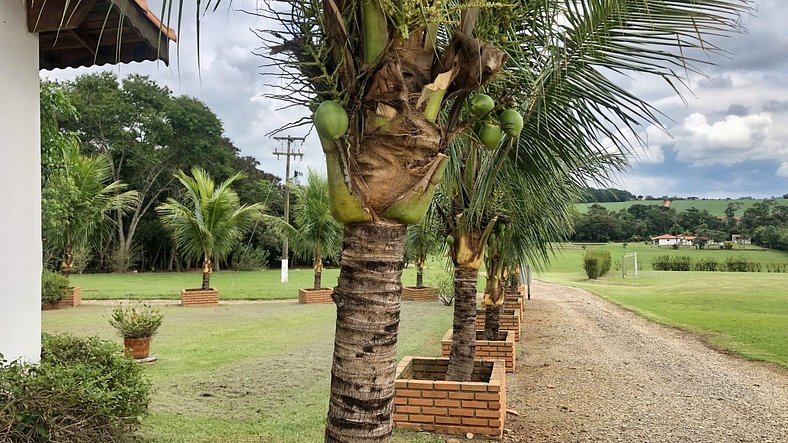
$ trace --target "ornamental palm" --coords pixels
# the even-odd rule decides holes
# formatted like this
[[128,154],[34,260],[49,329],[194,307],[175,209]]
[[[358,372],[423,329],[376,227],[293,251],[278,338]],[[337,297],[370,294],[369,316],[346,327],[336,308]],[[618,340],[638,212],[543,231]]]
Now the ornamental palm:
[[237,173],[216,187],[215,182],[206,171],[198,167],[192,167],[190,176],[180,170],[174,175],[184,187],[184,203],[171,198],[157,208],[162,224],[169,230],[176,247],[189,259],[202,260],[202,289],[210,289],[210,279],[214,261],[223,259],[229,254],[245,234],[260,217],[263,208],[263,204],[241,205],[237,194],[229,187],[237,180],[243,178],[243,173]]
[[[650,73],[675,84],[681,73],[696,71],[691,49],[717,50],[707,36],[727,34],[738,25],[738,15],[749,6],[750,0],[541,0],[506,2],[479,1],[287,0],[272,3],[265,15],[279,22],[278,28],[260,34],[272,51],[266,57],[283,70],[284,93],[277,98],[316,109],[319,102],[336,99],[348,116],[346,128],[340,111],[319,116],[321,141],[326,157],[333,215],[344,225],[344,247],[339,281],[335,293],[337,325],[326,441],[390,441],[400,294],[406,225],[420,222],[444,170],[451,140],[484,121],[464,111],[468,97],[483,88],[492,93],[501,107],[510,105],[521,113],[526,123],[518,142],[501,151],[500,159],[511,157],[519,172],[529,168],[557,170],[562,164],[573,170],[577,164],[607,150],[626,151],[627,137],[645,123],[657,123],[654,109],[607,78],[608,71]],[[161,14],[167,13],[170,1],[183,4],[183,0],[164,1]],[[502,162],[491,163],[491,176],[500,170]],[[483,185],[492,187],[496,180],[487,180]]]
[[60,155],[56,163],[60,165],[50,173],[42,191],[42,212],[44,241],[48,249],[57,251],[62,259],[61,269],[64,275],[69,276],[74,265],[74,248],[98,243],[102,237],[102,231],[113,223],[107,215],[114,210],[125,212],[137,202],[138,196],[137,191],[125,191],[127,185],[119,181],[111,182],[111,166],[107,155],[81,155],[77,143],[71,143],[57,149]]
[[314,272],[314,289],[320,289],[322,285],[321,279],[323,267],[323,259],[336,256],[341,248],[341,240],[342,232],[341,225],[331,216],[327,180],[311,169],[308,173],[308,184],[304,187],[290,185],[296,197],[296,202],[294,206],[295,218],[295,226],[289,224],[282,219],[270,216],[264,216],[272,225],[278,236],[288,239],[297,257],[312,260]]

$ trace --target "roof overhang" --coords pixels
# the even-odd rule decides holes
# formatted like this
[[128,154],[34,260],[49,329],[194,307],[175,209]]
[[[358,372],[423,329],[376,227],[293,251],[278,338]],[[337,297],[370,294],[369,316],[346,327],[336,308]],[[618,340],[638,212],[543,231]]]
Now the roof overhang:
[[28,30],[39,34],[39,68],[47,69],[99,65],[113,63],[152,60],[161,60],[169,64],[168,40],[176,40],[175,31],[165,25],[150,11],[146,0],[26,0]]

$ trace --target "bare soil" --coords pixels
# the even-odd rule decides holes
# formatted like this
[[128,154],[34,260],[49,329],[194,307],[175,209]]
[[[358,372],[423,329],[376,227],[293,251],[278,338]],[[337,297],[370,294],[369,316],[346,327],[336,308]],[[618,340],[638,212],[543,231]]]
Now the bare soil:
[[516,410],[519,415],[507,414],[505,442],[788,442],[788,371],[772,365],[749,361],[714,350],[705,344],[701,337],[653,323],[581,289],[537,282],[532,287],[532,299],[526,302],[522,340],[517,362],[517,373],[507,376],[507,408]]

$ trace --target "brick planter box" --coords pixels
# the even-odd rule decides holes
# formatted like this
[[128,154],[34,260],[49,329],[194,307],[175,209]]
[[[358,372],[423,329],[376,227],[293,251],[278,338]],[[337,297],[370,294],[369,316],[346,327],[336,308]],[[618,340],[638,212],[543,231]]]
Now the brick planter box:
[[438,301],[438,293],[437,288],[425,287],[420,288],[412,287],[403,287],[402,290],[401,301]]
[[66,289],[64,297],[57,303],[47,304],[42,305],[42,310],[49,310],[66,308],[75,307],[81,305],[81,287],[72,287]]
[[[515,337],[515,341],[519,342],[520,338],[521,322],[520,312],[516,310],[503,308],[501,312],[500,319],[500,330],[514,331]],[[477,309],[476,324],[476,330],[483,330],[485,326],[485,308],[481,308]]]
[[303,304],[326,303],[333,303],[333,300],[331,296],[333,292],[332,288],[309,289],[303,288],[299,288],[299,303]]
[[511,310],[516,310],[520,312],[520,317],[522,318],[524,313],[523,298],[518,294],[510,293],[505,295],[504,304],[504,310],[510,309]]
[[397,367],[395,386],[395,410],[393,418],[395,427],[414,430],[439,432],[451,434],[464,434],[469,432],[498,438],[502,438],[506,409],[505,366],[503,360],[489,361],[476,361],[472,382],[459,382],[445,381],[446,371],[448,367],[448,358],[405,357]]
[[[477,359],[488,360],[504,360],[507,373],[515,373],[516,363],[516,344],[514,331],[499,331],[498,340],[484,340],[484,330],[476,330],[475,355]],[[444,358],[450,355],[453,331],[450,329],[444,336],[441,342],[441,353]]]
[[207,290],[197,289],[185,289],[181,290],[181,306],[192,307],[209,307],[218,306],[218,298],[219,290],[212,288]]

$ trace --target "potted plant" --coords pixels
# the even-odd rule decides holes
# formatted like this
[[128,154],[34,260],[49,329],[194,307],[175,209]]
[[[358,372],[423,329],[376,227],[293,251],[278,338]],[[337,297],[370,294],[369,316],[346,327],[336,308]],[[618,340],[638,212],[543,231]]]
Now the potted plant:
[[244,235],[260,217],[263,208],[263,204],[242,205],[236,192],[229,187],[235,182],[245,176],[239,172],[217,186],[214,181],[206,171],[198,167],[193,167],[190,176],[180,170],[174,175],[184,187],[185,203],[171,198],[157,208],[163,225],[170,232],[176,248],[189,259],[202,260],[202,286],[198,289],[182,289],[181,294],[181,306],[218,306],[218,290],[210,286],[210,279],[213,269],[213,263],[226,257],[233,249]]
[[162,322],[163,315],[159,309],[153,306],[139,303],[132,305],[121,305],[114,308],[109,319],[110,325],[117,329],[118,333],[123,337],[125,353],[127,357],[132,357],[136,359],[143,359],[149,356],[150,343],[152,336],[156,333]]

